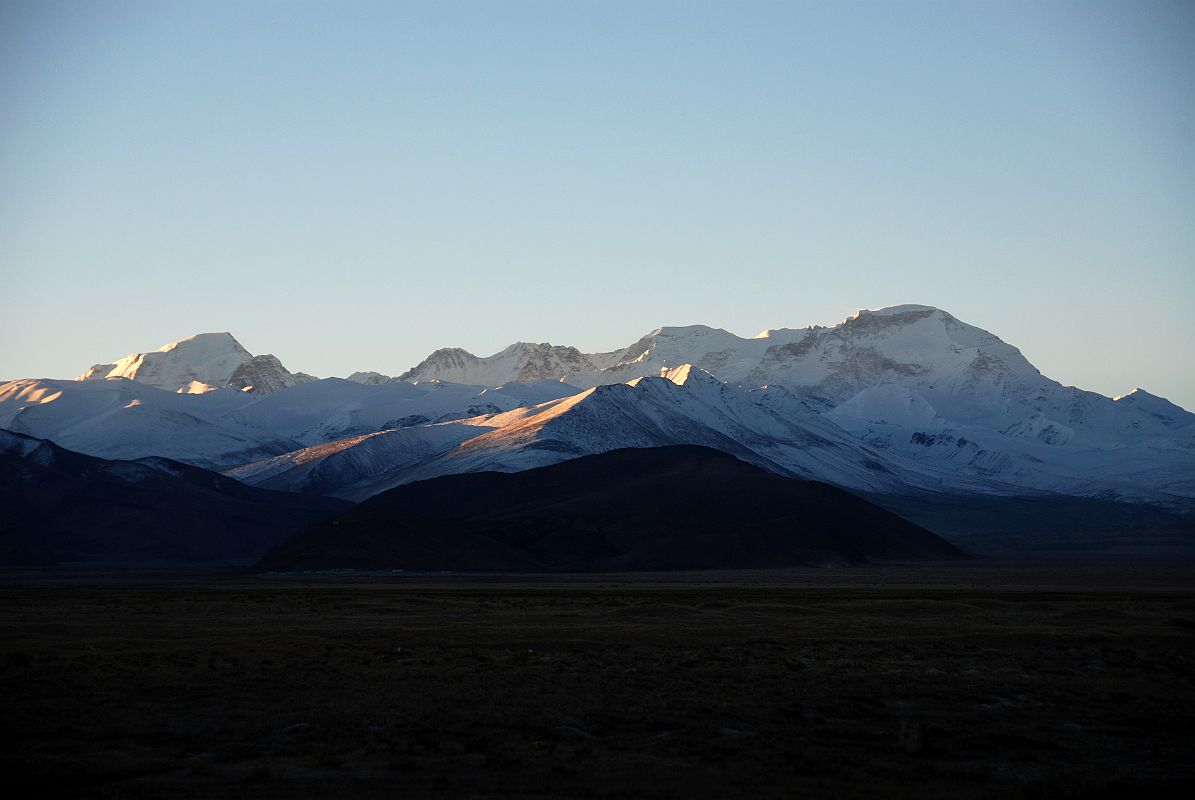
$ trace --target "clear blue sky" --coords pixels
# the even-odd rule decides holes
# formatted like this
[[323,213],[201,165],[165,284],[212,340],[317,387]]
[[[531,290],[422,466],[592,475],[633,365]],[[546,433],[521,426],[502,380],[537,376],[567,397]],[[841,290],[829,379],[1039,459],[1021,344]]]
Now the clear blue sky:
[[1140,385],[1195,410],[1195,6],[1189,2],[600,2],[73,2],[0,0],[0,378],[74,375],[90,365],[202,331],[231,330],[252,352],[274,352],[290,367],[326,376],[367,368],[396,374],[440,346],[462,346],[484,356],[518,339],[614,350],[661,324],[705,323],[748,336],[768,327],[835,323],[856,309],[911,302],[937,305],[1016,344],[1043,372],[1066,383],[1114,395]]

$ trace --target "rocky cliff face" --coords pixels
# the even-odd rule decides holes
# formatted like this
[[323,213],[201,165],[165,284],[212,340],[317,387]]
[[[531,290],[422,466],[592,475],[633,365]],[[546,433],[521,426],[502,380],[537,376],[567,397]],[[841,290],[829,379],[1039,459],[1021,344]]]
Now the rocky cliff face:
[[254,356],[240,365],[229,378],[226,385],[245,391],[251,391],[267,394],[292,386],[310,382],[317,379],[303,373],[292,373],[283,366],[277,357],[271,354]]

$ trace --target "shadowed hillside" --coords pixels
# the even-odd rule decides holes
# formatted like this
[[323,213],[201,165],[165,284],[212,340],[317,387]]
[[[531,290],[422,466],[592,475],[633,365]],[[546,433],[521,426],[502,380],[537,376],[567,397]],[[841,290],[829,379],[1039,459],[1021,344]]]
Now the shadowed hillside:
[[853,495],[820,482],[795,480],[771,474],[719,451],[699,446],[618,450],[519,473],[483,473],[449,476],[402,486],[376,496],[342,518],[317,525],[274,548],[258,565],[263,569],[373,568],[474,570],[593,571],[756,568],[963,557],[961,552],[934,534]]
[[282,538],[318,520],[340,513],[351,506],[343,501],[254,488],[210,471],[157,457],[130,461],[100,459],[67,450],[50,442],[0,430],[0,507],[4,511],[0,532],[0,565],[41,565],[65,562],[99,562],[116,564],[252,561]]

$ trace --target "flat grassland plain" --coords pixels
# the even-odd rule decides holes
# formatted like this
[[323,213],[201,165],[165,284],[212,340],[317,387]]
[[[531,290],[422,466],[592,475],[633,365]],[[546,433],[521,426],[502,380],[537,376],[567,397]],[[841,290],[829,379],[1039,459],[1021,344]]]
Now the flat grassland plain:
[[20,797],[222,797],[340,796],[537,797],[1190,797],[1195,780],[1195,562],[989,562],[768,572],[558,576],[7,574],[0,578],[0,708],[3,775]]

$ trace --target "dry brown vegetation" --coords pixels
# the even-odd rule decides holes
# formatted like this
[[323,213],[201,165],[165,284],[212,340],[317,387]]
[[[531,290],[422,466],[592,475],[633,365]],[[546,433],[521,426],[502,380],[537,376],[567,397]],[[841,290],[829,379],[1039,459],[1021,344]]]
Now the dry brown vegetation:
[[488,578],[392,576],[8,576],[0,586],[0,647],[4,775],[27,786],[22,796],[219,797],[321,796],[594,797],[796,796],[959,797],[1185,796],[1195,784],[1195,567],[1185,564],[1018,565],[964,564],[764,573],[613,576],[590,578]]

